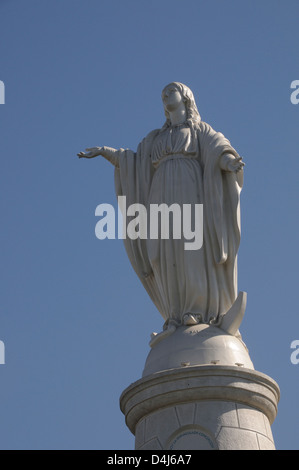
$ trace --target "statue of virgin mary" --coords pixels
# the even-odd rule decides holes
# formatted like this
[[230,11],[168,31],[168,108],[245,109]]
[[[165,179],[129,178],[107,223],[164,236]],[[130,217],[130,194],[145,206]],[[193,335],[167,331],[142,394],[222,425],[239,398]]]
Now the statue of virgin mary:
[[94,147],[78,154],[80,158],[92,158],[101,154],[115,166],[115,186],[117,196],[126,196],[127,205],[138,203],[148,208],[153,204],[179,204],[181,208],[185,204],[203,204],[203,243],[199,250],[184,250],[184,240],[171,238],[167,239],[134,239],[126,238],[124,242],[128,257],[135,271],[150,297],[165,321],[165,327],[196,323],[219,324],[224,315],[231,309],[237,298],[237,256],[240,240],[240,195],[243,179],[243,163],[241,158],[222,133],[214,131],[211,126],[201,120],[192,91],[184,83],[172,82],[163,89],[162,96],[166,120],[162,128],[151,131],[139,144],[136,152],[126,149],[115,150],[109,147]]

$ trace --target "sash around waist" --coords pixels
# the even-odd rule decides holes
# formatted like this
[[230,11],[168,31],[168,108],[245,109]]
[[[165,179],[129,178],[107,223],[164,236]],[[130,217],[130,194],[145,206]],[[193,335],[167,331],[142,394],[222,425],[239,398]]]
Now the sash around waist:
[[199,158],[195,155],[187,154],[177,153],[179,154],[170,154],[163,156],[158,160],[154,161],[153,162],[154,167],[157,167],[161,165],[162,163],[167,162],[172,160],[183,159],[191,159],[196,160]]

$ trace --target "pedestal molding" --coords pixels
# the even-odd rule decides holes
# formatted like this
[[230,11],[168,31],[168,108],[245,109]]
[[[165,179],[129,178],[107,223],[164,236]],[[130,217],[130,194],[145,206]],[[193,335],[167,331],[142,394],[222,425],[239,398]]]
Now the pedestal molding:
[[205,365],[180,368],[159,372],[143,378],[130,385],[122,394],[120,398],[120,407],[126,418],[127,425],[134,435],[137,424],[143,417],[159,409],[180,404],[215,400],[230,401],[250,406],[265,414],[272,425],[277,413],[277,406],[280,395],[279,388],[275,381],[265,374],[250,369],[246,369],[236,366]]

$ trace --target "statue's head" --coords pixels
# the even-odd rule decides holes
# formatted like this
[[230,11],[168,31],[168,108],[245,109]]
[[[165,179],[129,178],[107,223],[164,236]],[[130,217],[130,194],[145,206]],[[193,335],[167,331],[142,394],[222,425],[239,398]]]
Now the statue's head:
[[[200,123],[201,118],[198,111],[194,97],[193,93],[190,88],[183,84],[179,82],[173,82],[164,87],[162,94],[162,101],[164,102],[163,98],[166,92],[170,89],[175,89],[179,92],[184,103],[186,108],[187,118],[187,122],[189,122],[192,126],[197,125]],[[164,105],[164,110],[166,118],[166,125],[170,124],[169,112]]]

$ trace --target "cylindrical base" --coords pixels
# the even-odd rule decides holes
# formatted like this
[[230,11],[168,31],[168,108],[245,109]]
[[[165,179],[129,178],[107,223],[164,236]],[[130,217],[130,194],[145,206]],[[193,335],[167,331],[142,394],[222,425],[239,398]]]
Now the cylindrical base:
[[146,376],[129,386],[122,394],[120,400],[121,411],[125,414],[127,425],[135,436],[135,450],[144,450],[266,450],[275,449],[270,425],[276,417],[279,394],[279,387],[270,377],[251,369],[235,366],[205,365],[201,366],[190,366],[166,370]]

